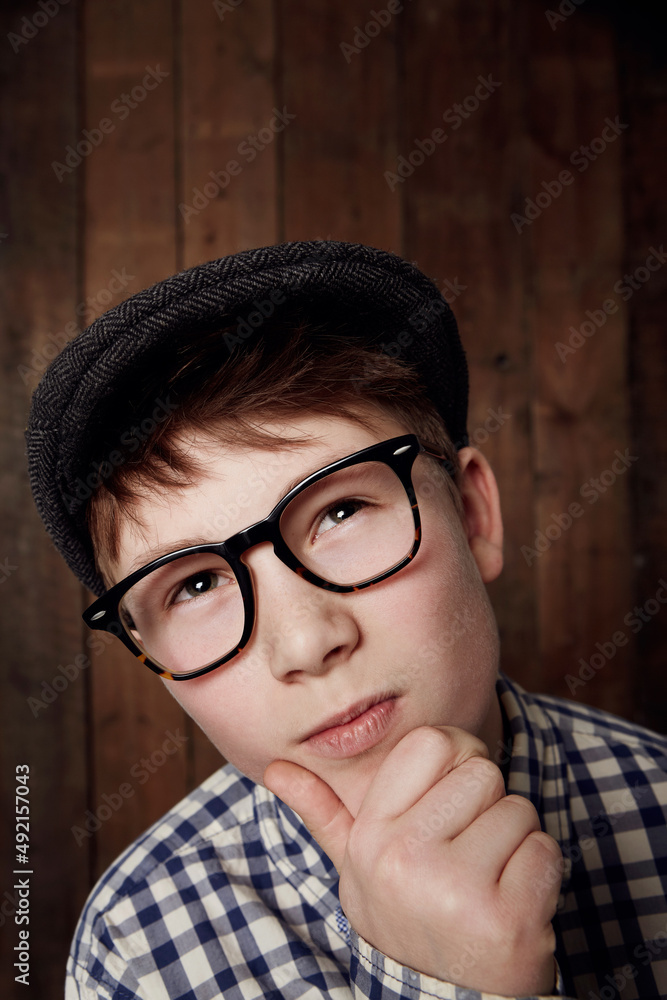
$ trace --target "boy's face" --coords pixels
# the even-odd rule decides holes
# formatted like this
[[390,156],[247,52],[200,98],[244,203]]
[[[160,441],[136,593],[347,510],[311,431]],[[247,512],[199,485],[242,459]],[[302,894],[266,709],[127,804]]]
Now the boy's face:
[[[452,725],[480,736],[493,752],[502,730],[494,687],[498,664],[498,633],[484,584],[499,572],[498,536],[500,511],[493,509],[495,484],[488,490],[489,465],[472,449],[464,449],[463,495],[466,501],[466,523],[462,523],[432,459],[419,455],[412,470],[422,522],[422,544],[414,560],[396,575],[359,592],[340,594],[319,589],[298,576],[277,558],[269,542],[250,549],[244,557],[252,575],[256,600],[256,628],[242,654],[204,676],[180,682],[164,681],[176,699],[205,732],[224,757],[259,784],[273,759],[293,760],[327,781],[354,816],[381,761],[406,733],[421,725]],[[224,427],[211,437],[193,436],[188,445],[207,471],[191,487],[154,493],[136,505],[141,527],[128,519],[122,528],[119,560],[103,568],[116,582],[152,559],[152,550],[168,551],[204,541],[220,541],[267,515],[291,484],[343,456],[408,431],[392,417],[374,417],[372,430],[349,420],[309,414],[261,426],[267,431],[308,438],[307,443],[291,447],[249,448],[225,445]],[[386,699],[383,727],[360,723],[365,749],[355,752],[356,744],[334,755],[306,736],[364,699]]]

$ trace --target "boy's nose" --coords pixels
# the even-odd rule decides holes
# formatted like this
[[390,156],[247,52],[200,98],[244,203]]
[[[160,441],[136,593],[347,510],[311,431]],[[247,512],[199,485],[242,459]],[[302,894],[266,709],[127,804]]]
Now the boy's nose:
[[344,596],[318,588],[298,576],[277,557],[270,543],[263,543],[248,551],[243,558],[252,576],[256,607],[255,629],[247,648],[249,654],[255,648],[267,660],[269,669],[278,679],[297,680],[304,674],[322,674],[348,659],[360,639],[358,627]]

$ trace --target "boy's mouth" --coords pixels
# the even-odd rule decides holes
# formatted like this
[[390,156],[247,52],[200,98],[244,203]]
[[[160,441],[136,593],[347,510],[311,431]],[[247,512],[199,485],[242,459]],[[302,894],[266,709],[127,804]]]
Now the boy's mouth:
[[381,693],[358,702],[345,711],[333,716],[313,729],[302,741],[319,756],[344,758],[355,755],[373,746],[382,739],[394,716],[398,698],[395,694]]

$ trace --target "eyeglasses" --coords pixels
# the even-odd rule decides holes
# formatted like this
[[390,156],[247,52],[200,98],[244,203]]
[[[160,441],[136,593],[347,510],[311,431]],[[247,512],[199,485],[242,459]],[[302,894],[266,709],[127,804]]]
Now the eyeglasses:
[[117,636],[149,669],[170,680],[186,680],[210,672],[238,655],[251,639],[256,617],[256,604],[251,572],[242,558],[249,548],[270,541],[277,557],[300,577],[318,588],[339,593],[359,591],[385,580],[409,564],[420,548],[421,522],[411,474],[415,460],[422,453],[446,463],[448,459],[410,434],[396,437],[364,449],[332,463],[306,477],[283,497],[268,516],[221,542],[193,545],[161,556],[119,582],[85,611],[82,618],[91,629],[105,630]]

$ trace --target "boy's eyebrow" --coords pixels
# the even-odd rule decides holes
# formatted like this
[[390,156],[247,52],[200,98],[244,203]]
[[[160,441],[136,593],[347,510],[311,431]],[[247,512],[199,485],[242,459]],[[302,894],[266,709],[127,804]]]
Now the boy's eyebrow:
[[[232,536],[227,535],[223,538],[212,538],[201,535],[187,538],[157,546],[147,550],[139,557],[131,563],[130,567],[125,575],[129,576],[138,569],[163,556],[180,549],[199,545],[216,544]],[[291,479],[283,486],[278,497],[274,502],[271,508],[272,509],[299,484],[315,472],[345,456],[344,454],[335,458],[331,458],[323,465],[319,465],[307,472],[302,472]]]
[[186,548],[198,545],[215,544],[223,539],[213,539],[203,536],[193,536],[193,537],[163,544],[147,550],[131,563],[125,576],[129,576],[134,572],[142,567],[164,555]]

